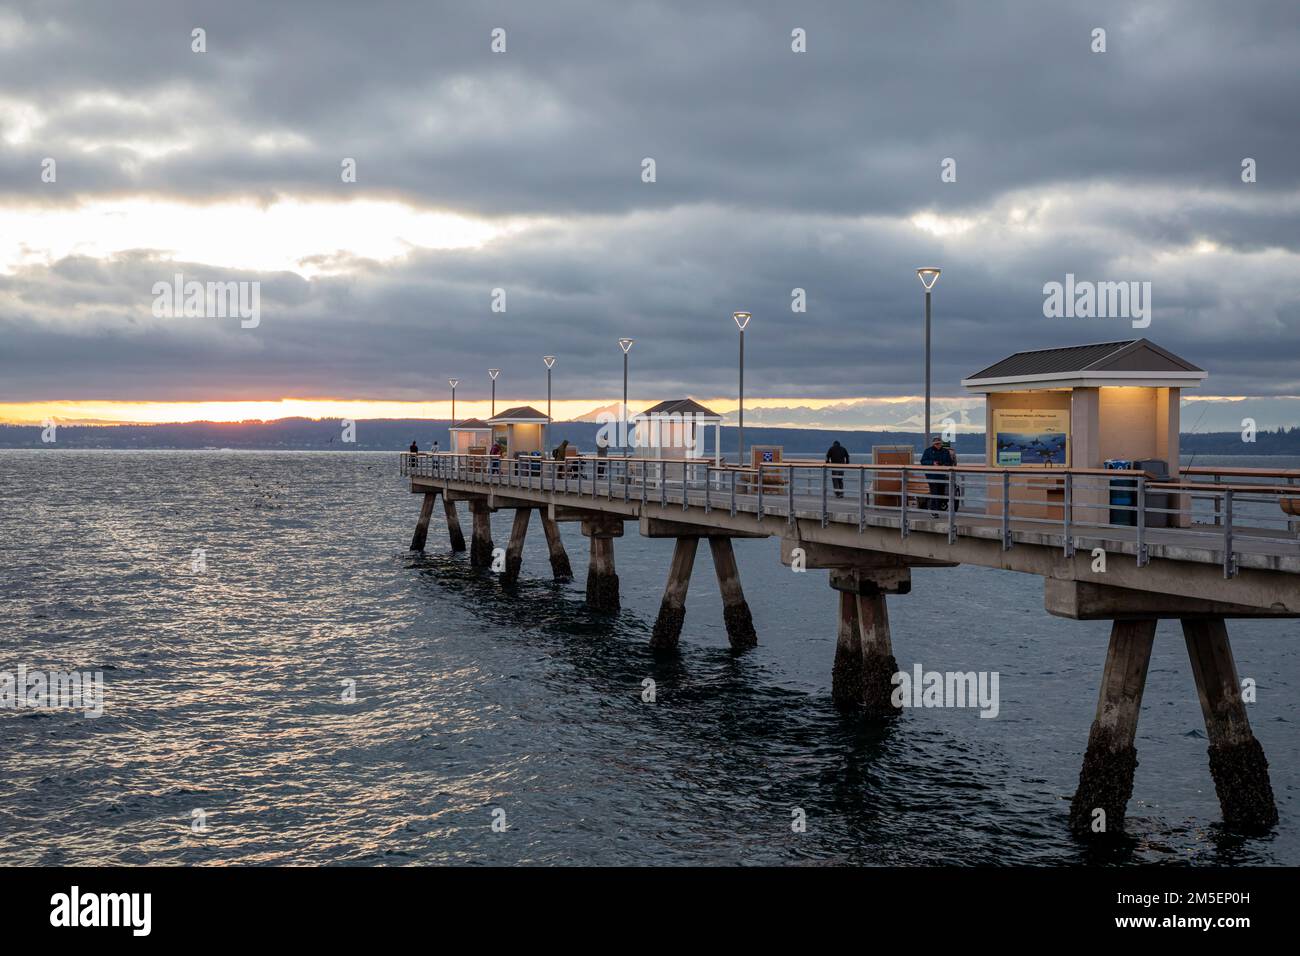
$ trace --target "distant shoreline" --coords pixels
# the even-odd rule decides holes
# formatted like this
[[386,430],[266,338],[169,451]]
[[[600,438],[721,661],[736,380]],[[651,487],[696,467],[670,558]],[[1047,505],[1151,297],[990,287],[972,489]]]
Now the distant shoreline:
[[[250,451],[353,451],[396,452],[406,450],[413,440],[427,452],[436,440],[443,451],[450,446],[447,420],[356,420],[345,435],[339,421],[289,418],[268,422],[216,423],[212,422],[142,425],[57,425],[51,441],[46,440],[46,430],[36,425],[0,425],[0,449],[211,450]],[[821,455],[834,439],[842,442],[858,462],[869,455],[873,445],[900,444],[924,447],[920,432],[748,426],[745,430],[746,445],[765,444],[782,446],[787,454],[800,456]],[[1254,442],[1245,442],[1239,432],[1185,433],[1179,437],[1182,455],[1271,456],[1300,456],[1300,426],[1284,430],[1259,431]],[[548,431],[550,445],[567,439],[581,449],[594,450],[598,424],[586,422],[554,422]],[[984,432],[957,433],[953,443],[958,455],[982,455],[986,452]],[[722,454],[735,457],[738,435],[735,426],[722,427]]]

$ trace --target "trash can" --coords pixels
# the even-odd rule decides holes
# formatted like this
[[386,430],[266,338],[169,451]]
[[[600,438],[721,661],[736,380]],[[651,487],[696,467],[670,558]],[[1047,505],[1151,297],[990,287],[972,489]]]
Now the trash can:
[[[1144,495],[1145,507],[1145,527],[1169,527],[1171,516],[1168,512],[1172,495],[1167,492],[1147,490]],[[1171,480],[1167,461],[1154,459],[1134,461],[1133,467],[1144,471],[1148,481],[1167,482]]]
[[[1109,479],[1109,507],[1109,524],[1119,526],[1136,526],[1136,478],[1120,477]],[[1110,459],[1103,462],[1104,469],[1129,470],[1134,468],[1134,464],[1131,460]]]

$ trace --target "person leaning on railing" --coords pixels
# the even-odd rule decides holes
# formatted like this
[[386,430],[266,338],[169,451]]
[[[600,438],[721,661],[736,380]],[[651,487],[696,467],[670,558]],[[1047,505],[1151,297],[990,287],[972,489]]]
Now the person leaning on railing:
[[[928,483],[930,495],[925,506],[937,518],[940,505],[946,510],[948,493],[947,484],[952,478],[951,473],[935,472],[927,472],[926,476]],[[950,448],[945,448],[941,437],[935,435],[929,448],[923,453],[920,464],[927,465],[956,466],[956,460]]]

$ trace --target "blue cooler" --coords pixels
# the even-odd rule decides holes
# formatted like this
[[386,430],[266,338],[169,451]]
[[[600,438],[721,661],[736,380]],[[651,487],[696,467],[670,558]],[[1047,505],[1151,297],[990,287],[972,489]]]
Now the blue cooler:
[[[1109,479],[1109,507],[1109,524],[1119,526],[1136,526],[1137,484],[1136,477]],[[1129,470],[1135,468],[1132,460],[1111,459],[1103,462],[1103,469]]]

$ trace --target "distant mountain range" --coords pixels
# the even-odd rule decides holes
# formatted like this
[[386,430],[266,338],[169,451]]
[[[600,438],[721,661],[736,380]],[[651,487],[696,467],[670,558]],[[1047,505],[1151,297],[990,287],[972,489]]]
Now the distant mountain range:
[[[422,450],[429,450],[436,439],[441,449],[448,449],[448,422],[416,419],[358,420],[349,434],[340,421],[287,418],[269,422],[214,423],[209,422],[145,425],[58,425],[53,443],[41,441],[45,431],[39,426],[0,425],[0,448],[109,449],[188,449],[401,451],[414,439]],[[780,444],[792,456],[821,455],[835,438],[841,441],[854,456],[868,455],[873,444],[910,444],[920,449],[922,440],[919,430],[778,428],[749,423],[747,413],[746,444]],[[1254,443],[1243,443],[1238,416],[1231,431],[1183,433],[1180,447],[1185,454],[1236,455],[1300,455],[1300,427],[1268,430],[1261,425]],[[590,421],[557,422],[550,427],[549,442],[553,445],[567,438],[581,449],[593,450],[598,425]],[[983,431],[958,432],[955,444],[959,454],[981,455],[984,450]],[[724,426],[722,432],[723,452],[735,456],[738,430]],[[1184,427],[1190,417],[1184,408]]]
[[[746,408],[746,425],[783,428],[910,432],[923,432],[924,402],[920,400],[859,399],[816,408],[798,405]],[[1185,400],[1181,403],[1181,424],[1185,431],[1195,433],[1241,431],[1243,419],[1253,418],[1257,430],[1273,430],[1300,425],[1300,397]],[[955,422],[957,433],[982,433],[985,428],[983,396],[953,398],[937,397],[932,400],[931,416],[937,431],[946,418]],[[619,403],[613,403],[593,409],[574,420],[594,423],[602,412],[618,417]],[[723,413],[724,423],[737,424],[735,409]]]

